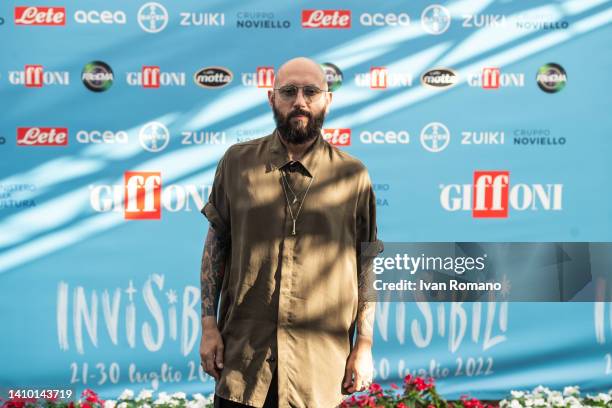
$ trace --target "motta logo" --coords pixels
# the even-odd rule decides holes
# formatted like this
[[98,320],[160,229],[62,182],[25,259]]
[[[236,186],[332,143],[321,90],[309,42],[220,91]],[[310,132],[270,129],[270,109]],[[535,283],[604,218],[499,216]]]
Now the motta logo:
[[508,218],[510,208],[519,211],[561,211],[563,198],[563,184],[521,184],[510,185],[510,171],[474,171],[473,184],[450,184],[441,186],[440,202],[445,211],[471,211],[474,218]]
[[324,10],[318,9],[312,10],[302,10],[302,28],[327,28],[346,29],[351,27],[351,10]]
[[169,86],[185,86],[185,73],[181,72],[162,72],[159,66],[143,66],[141,72],[127,72],[127,83],[131,86],[141,86],[144,88],[157,88]]
[[173,184],[162,187],[162,177],[160,171],[128,171],[124,173],[123,184],[117,185],[90,185],[90,204],[92,209],[97,212],[122,212],[125,220],[161,220],[162,209],[172,212],[185,211],[197,211],[204,206],[210,192],[210,186]]
[[242,73],[242,81],[243,85],[248,86],[254,86],[260,88],[272,88],[273,86],[275,73],[274,72],[274,67],[266,66],[261,66],[257,68],[255,73]]
[[341,147],[350,146],[351,144],[351,128],[336,128],[334,129],[323,129],[322,131],[324,140],[325,140],[332,145]]
[[69,73],[66,71],[45,71],[42,65],[25,65],[24,70],[22,71],[9,71],[8,76],[9,82],[13,85],[23,85],[30,88],[39,88],[44,86],[42,85],[61,85],[65,86],[69,85]]
[[66,22],[66,13],[64,7],[25,6],[17,6],[14,10],[15,25],[26,25],[49,26],[64,26]]
[[66,146],[68,143],[68,128],[43,127],[19,127],[17,130],[17,146]]
[[204,88],[218,88],[223,87],[232,82],[233,76],[232,72],[229,69],[221,67],[206,67],[208,68],[203,68],[197,71],[194,76],[194,80],[197,85]]
[[458,83],[458,77],[457,73],[453,70],[448,68],[434,68],[424,73],[421,78],[421,83],[425,86],[436,89],[440,89],[452,87]]

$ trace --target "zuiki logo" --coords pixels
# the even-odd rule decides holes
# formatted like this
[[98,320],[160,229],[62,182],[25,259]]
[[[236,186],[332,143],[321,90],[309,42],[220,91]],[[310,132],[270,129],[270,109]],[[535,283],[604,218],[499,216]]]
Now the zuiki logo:
[[450,88],[458,83],[458,77],[457,73],[453,70],[448,68],[435,68],[425,72],[421,77],[421,82],[424,86],[435,89],[439,89]]
[[194,82],[199,86],[205,88],[218,88],[226,86],[232,82],[233,76],[232,72],[228,69],[223,67],[207,67],[199,70],[195,73],[194,78]]
[[474,73],[467,76],[467,82],[469,86],[476,87],[481,87],[484,89],[497,89],[507,87],[524,87],[524,73],[502,73],[500,69],[501,68],[493,67],[482,68],[482,72],[478,73]]
[[125,12],[121,10],[113,11],[105,10],[101,11],[95,10],[77,10],[74,15],[75,22],[82,24],[126,24],[127,20]]
[[434,4],[436,5],[431,5],[424,9],[421,15],[421,25],[424,31],[433,35],[439,35],[447,31],[451,23],[451,15],[448,9],[443,6]]
[[236,18],[236,27],[243,29],[289,29],[291,26],[291,21],[284,19],[278,19],[274,12],[261,12],[263,11],[251,12],[242,11],[237,13]]
[[186,77],[184,72],[162,72],[159,66],[143,66],[141,72],[128,72],[126,77],[128,85],[133,86],[141,86],[144,88],[157,88],[171,86],[185,86],[185,79]]
[[66,146],[68,143],[68,128],[44,127],[19,127],[17,130],[17,139],[16,141],[18,146]]
[[252,86],[260,88],[272,88],[274,81],[274,67],[266,66],[261,66],[257,68],[255,73],[242,73],[242,81],[243,85],[248,86]]
[[17,6],[14,10],[14,20],[16,25],[56,26],[64,26],[66,21],[66,13],[64,7],[25,6]]
[[360,17],[360,24],[364,26],[374,26],[378,27],[389,26],[410,26],[410,16],[406,13],[363,13]]
[[210,186],[173,184],[162,187],[162,181],[161,172],[155,171],[129,171],[124,173],[124,185],[90,185],[90,205],[95,212],[123,212],[125,220],[161,220],[162,209],[172,212],[185,211],[197,211],[204,206],[210,192]]
[[85,65],[81,75],[82,81],[86,88],[94,92],[103,92],[107,90],[112,86],[114,78],[113,72],[110,66],[104,62],[100,61],[92,61]]
[[426,125],[422,130],[420,136],[420,140],[423,147],[428,151],[435,153],[439,152],[445,149],[450,142],[450,132],[444,124],[437,122],[433,122]]
[[540,89],[548,93],[556,93],[560,91],[565,87],[567,80],[567,76],[563,67],[555,63],[548,63],[539,68],[536,79]]
[[473,184],[457,184],[441,185],[440,202],[443,209],[447,211],[472,211],[473,218],[508,218],[510,208],[517,211],[561,211],[563,202],[563,184],[517,184],[510,186],[510,171],[474,171]]
[[39,88],[48,85],[68,86],[70,82],[69,79],[69,72],[65,71],[45,71],[42,65],[25,65],[24,70],[22,71],[9,71],[8,76],[9,82],[13,85],[23,85],[30,88]]
[[205,12],[180,12],[180,26],[225,26],[225,14],[216,12],[215,13]]
[[140,26],[145,32],[152,33],[158,33],[165,29],[169,20],[169,16],[165,7],[158,3],[154,2],[150,2],[141,6],[137,15],[137,20]]
[[334,146],[338,146],[342,147],[351,145],[351,128],[330,128],[328,129],[323,129],[322,131],[324,139],[329,143]]
[[355,74],[355,84],[359,87],[369,87],[372,89],[384,89],[411,86],[413,79],[411,74],[407,73],[390,72],[386,67],[371,67],[370,73]]
[[346,29],[351,27],[351,10],[333,10],[311,9],[302,11],[302,28],[327,28]]
[[338,90],[341,86],[343,81],[343,74],[341,70],[335,65],[331,63],[328,62],[320,64],[325,73],[329,91],[334,91]]

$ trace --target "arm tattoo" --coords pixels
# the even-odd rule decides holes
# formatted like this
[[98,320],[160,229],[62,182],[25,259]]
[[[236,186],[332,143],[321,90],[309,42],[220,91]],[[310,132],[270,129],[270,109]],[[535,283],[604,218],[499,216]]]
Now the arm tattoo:
[[218,236],[212,227],[210,226],[206,239],[201,262],[201,295],[202,317],[211,316],[216,316],[216,312],[219,300],[221,285],[225,270],[226,257],[228,253],[229,245],[229,240],[225,240]]
[[372,267],[372,257],[363,256],[359,261],[360,265],[358,277],[358,298],[357,321],[357,333],[358,339],[360,338],[371,342],[373,339],[373,328],[375,313],[376,301],[376,294],[372,291],[374,277]]

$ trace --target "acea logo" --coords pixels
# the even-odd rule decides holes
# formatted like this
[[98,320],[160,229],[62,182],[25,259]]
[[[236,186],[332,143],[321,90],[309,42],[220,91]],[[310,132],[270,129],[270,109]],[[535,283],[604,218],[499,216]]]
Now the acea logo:
[[327,62],[328,63],[322,63],[321,66],[325,74],[326,78],[326,83],[327,81],[329,91],[334,91],[338,90],[341,86],[343,81],[343,74],[341,70],[335,65],[331,63]]
[[440,152],[446,148],[450,141],[450,133],[448,129],[444,124],[437,122],[431,122],[422,129],[420,136],[420,140],[423,147],[427,150],[434,153]]
[[451,23],[451,15],[448,9],[440,5],[431,5],[424,9],[421,15],[421,25],[424,31],[433,35],[439,35],[447,31]]
[[126,24],[127,20],[125,12],[120,10],[116,11],[102,10],[104,11],[92,10],[77,10],[74,15],[75,22],[82,24]]
[[137,20],[141,28],[148,33],[158,33],[165,29],[168,23],[169,17],[168,13],[165,7],[158,3],[154,2],[150,2],[143,5],[139,10],[137,16]]
[[347,29],[351,27],[351,10],[333,10],[311,9],[311,10],[302,10],[302,27],[305,28],[324,29],[328,28],[343,29]]
[[199,211],[204,205],[210,190],[210,186],[196,185],[185,185],[171,184],[162,189],[162,182],[161,171],[126,171],[124,175],[124,185],[90,185],[90,204],[92,209],[97,212],[123,212],[124,220],[161,220],[162,208],[171,212],[186,211]]
[[424,86],[435,89],[443,89],[452,87],[458,83],[458,77],[457,73],[453,70],[448,68],[434,68],[424,73],[421,77],[421,82]]
[[539,210],[552,211],[562,211],[563,184],[527,184],[521,183],[510,186],[510,171],[495,171],[474,171],[473,184],[457,184],[441,185],[440,202],[443,209],[447,211],[472,211],[472,218],[508,218],[509,208],[519,211],[535,211]]
[[548,93],[556,93],[560,91],[565,87],[567,80],[567,76],[563,67],[555,63],[548,63],[539,68],[536,79],[540,89]]
[[64,7],[31,6],[17,6],[14,10],[14,17],[15,25],[44,26],[64,26],[66,22],[66,12]]
[[92,61],[85,65],[82,71],[81,77],[82,81],[86,88],[94,92],[103,92],[107,90],[112,86],[114,78],[113,72],[110,66],[104,62],[100,61]]
[[139,141],[143,149],[155,153],[162,151],[167,147],[170,139],[170,133],[167,127],[162,123],[153,121],[146,124],[139,130]]
[[226,86],[231,82],[233,78],[233,74],[230,70],[223,67],[209,67],[201,69],[194,74],[194,82],[199,86],[203,88],[218,88]]
[[360,24],[363,26],[375,26],[379,27],[386,26],[410,26],[410,16],[406,13],[388,13],[384,14],[382,13],[363,13],[360,17]]

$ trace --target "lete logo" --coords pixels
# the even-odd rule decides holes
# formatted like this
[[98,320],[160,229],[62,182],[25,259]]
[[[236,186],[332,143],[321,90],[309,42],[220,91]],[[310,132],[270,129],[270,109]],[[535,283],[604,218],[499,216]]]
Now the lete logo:
[[302,10],[302,27],[307,28],[331,28],[346,29],[351,27],[351,10],[320,10]]
[[14,10],[15,25],[27,25],[50,26],[64,26],[66,21],[65,7],[21,6],[17,6]]
[[66,146],[68,142],[68,128],[31,127],[17,128],[17,145],[22,146]]

